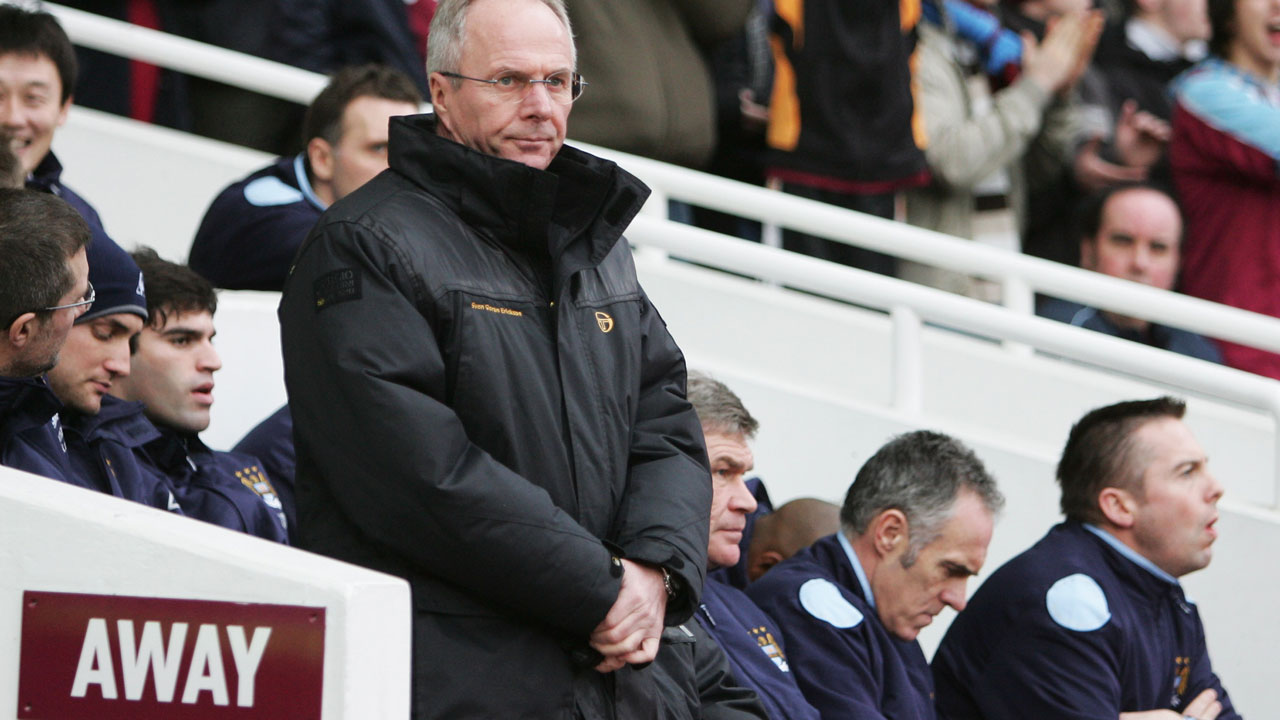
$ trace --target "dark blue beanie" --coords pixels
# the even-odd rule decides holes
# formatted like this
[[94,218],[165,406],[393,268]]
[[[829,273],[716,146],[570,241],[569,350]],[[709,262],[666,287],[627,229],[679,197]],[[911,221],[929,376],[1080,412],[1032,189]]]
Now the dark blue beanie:
[[96,233],[86,252],[89,268],[89,280],[95,289],[96,298],[88,311],[77,320],[78,324],[109,314],[130,313],[140,316],[145,322],[148,317],[142,274],[138,266],[124,250],[103,233]]

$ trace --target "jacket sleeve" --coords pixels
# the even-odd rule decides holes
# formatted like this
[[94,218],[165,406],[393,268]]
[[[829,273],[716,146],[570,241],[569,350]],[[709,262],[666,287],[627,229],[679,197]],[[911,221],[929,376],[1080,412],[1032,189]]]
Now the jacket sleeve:
[[934,176],[947,186],[966,190],[1023,155],[1041,129],[1043,117],[1050,100],[1050,94],[1025,75],[1011,85],[993,94],[990,111],[973,116],[960,68],[950,59],[949,41],[945,35],[933,28],[922,28],[923,38],[917,76],[921,95],[921,104],[929,140],[925,155]]
[[445,364],[433,330],[433,312],[419,273],[394,237],[378,229],[337,221],[321,224],[303,248],[286,288],[280,309],[286,379],[294,421],[300,469],[305,458],[344,515],[383,552],[393,554],[416,571],[451,582],[486,602],[581,637],[590,633],[611,607],[620,587],[621,568],[613,565],[605,545],[554,504],[547,493],[494,459],[469,440],[461,421],[448,404]]
[[628,558],[665,567],[681,581],[683,592],[667,608],[667,624],[677,624],[690,618],[698,604],[705,575],[711,494],[710,473],[700,423],[686,396],[686,371],[684,360],[656,310],[646,297],[642,349],[641,385],[631,439],[627,489],[615,523],[616,541]]
[[723,649],[699,622],[691,622],[686,625],[694,634],[696,638],[694,649],[694,665],[701,709],[700,717],[706,720],[744,720],[752,718],[767,720],[767,714],[755,692],[739,683],[733,675],[726,655]]
[[[1222,708],[1217,720],[1242,720],[1242,716],[1234,707],[1231,698],[1213,669],[1209,655],[1203,626],[1197,609],[1195,614],[1198,631],[1198,648],[1192,660],[1189,676],[1189,690],[1183,696],[1188,703],[1206,689],[1214,689]],[[1175,708],[1180,711],[1186,708]]]
[[1194,154],[1205,170],[1215,172],[1225,179],[1234,177],[1247,182],[1275,183],[1280,177],[1280,107],[1268,103],[1238,85],[1214,74],[1202,73],[1189,77],[1176,87],[1175,132],[1174,143],[1182,143],[1195,148]]

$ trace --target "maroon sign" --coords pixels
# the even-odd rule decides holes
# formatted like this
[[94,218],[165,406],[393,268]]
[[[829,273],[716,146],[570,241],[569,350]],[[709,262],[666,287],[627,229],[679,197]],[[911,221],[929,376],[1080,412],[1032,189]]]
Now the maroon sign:
[[24,592],[17,717],[21,719],[63,720],[137,720],[147,718],[174,720],[239,720],[320,719],[323,682],[325,609],[297,606],[28,591]]

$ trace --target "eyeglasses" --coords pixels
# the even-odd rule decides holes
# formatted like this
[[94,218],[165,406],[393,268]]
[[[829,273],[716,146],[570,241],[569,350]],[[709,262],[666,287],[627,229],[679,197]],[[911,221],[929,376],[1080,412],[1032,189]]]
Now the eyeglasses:
[[578,72],[563,72],[555,73],[541,80],[536,80],[519,73],[510,73],[491,79],[471,77],[451,72],[443,72],[439,73],[446,77],[462,80],[469,80],[487,84],[502,96],[514,102],[521,101],[533,85],[540,84],[545,87],[550,97],[561,104],[569,104],[581,97],[583,90],[588,84]]
[[96,298],[96,293],[91,283],[87,283],[88,287],[86,292],[82,300],[69,304],[40,308],[40,312],[46,312],[92,305]]

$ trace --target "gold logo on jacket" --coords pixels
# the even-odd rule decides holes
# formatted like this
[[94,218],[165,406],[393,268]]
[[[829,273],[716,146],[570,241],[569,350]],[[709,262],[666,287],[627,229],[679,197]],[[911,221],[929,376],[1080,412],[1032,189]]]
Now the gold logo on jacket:
[[614,326],[614,320],[610,315],[604,312],[595,312],[595,318],[600,329],[604,333],[610,332]]

